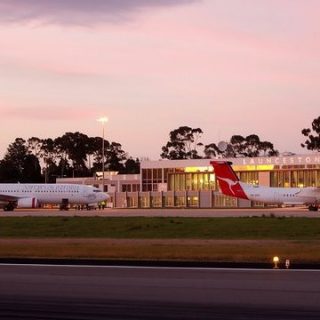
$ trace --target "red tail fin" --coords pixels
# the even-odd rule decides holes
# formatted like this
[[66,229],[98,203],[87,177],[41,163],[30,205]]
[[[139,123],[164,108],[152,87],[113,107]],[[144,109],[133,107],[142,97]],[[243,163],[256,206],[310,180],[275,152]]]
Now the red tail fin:
[[213,166],[216,177],[219,183],[220,188],[223,194],[244,199],[248,199],[248,198],[245,193],[239,182],[239,179],[233,170],[231,166],[232,162],[222,161],[212,161],[209,163]]

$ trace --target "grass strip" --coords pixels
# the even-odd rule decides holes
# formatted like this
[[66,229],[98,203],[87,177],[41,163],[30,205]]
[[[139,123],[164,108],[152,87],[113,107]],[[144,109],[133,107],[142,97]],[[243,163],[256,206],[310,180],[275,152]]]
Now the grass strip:
[[320,240],[320,219],[313,218],[256,217],[234,218],[191,218],[179,217],[175,218],[167,217],[0,217],[0,238],[103,238],[126,239],[244,239],[295,240]]
[[196,261],[235,262],[268,262],[272,263],[272,256],[279,255],[281,264],[286,259],[290,259],[291,263],[319,263],[320,259],[320,240],[308,241],[264,240],[195,240],[191,239],[187,240],[179,240],[169,239],[165,240],[110,239],[0,239],[0,257],[5,258],[62,258],[85,259],[121,259],[147,260]]

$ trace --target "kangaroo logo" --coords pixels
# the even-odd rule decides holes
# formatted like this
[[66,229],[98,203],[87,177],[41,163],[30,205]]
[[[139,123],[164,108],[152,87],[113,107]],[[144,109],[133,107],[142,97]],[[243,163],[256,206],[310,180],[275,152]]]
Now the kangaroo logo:
[[236,195],[232,188],[233,187],[235,186],[240,182],[236,181],[232,181],[231,179],[218,177],[218,179],[223,181],[226,182],[229,188],[230,192],[234,195]]

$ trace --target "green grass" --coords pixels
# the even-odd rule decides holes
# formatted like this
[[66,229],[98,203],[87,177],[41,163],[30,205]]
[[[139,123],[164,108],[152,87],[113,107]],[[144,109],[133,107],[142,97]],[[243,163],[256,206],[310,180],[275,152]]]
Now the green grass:
[[0,220],[0,238],[94,238],[137,239],[247,239],[303,240],[320,240],[320,219],[316,218],[287,218],[265,217],[227,218],[198,218],[140,217],[2,217]]

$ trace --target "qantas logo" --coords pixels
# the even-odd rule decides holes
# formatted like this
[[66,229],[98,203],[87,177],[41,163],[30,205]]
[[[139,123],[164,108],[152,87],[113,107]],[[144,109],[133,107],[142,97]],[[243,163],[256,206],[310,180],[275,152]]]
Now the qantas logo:
[[230,192],[234,195],[236,195],[232,188],[233,187],[237,185],[238,184],[240,183],[237,181],[232,181],[231,179],[218,177],[218,179],[223,181],[226,182],[229,188]]

